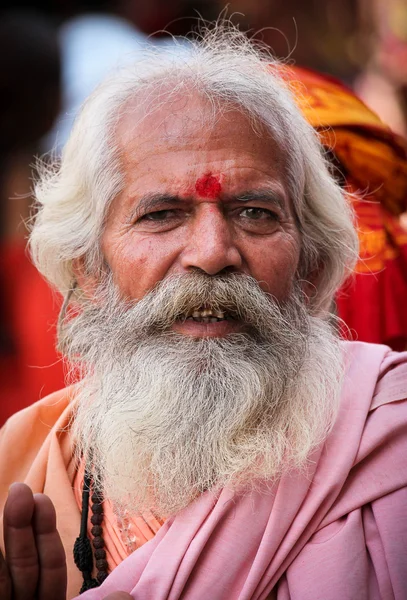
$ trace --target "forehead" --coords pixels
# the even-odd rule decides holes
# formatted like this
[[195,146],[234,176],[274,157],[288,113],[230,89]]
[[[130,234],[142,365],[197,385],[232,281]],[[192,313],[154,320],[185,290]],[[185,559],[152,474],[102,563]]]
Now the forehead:
[[214,106],[208,100],[195,95],[180,96],[150,105],[146,99],[128,103],[119,121],[116,133],[116,140],[125,176],[125,185],[136,189],[147,182],[156,187],[156,191],[170,191],[165,188],[187,184],[191,185],[211,173],[222,180],[222,187],[226,186],[232,194],[239,185],[251,186],[272,184],[284,187],[285,173],[285,163],[284,154],[264,125],[254,122],[243,111],[231,106]]

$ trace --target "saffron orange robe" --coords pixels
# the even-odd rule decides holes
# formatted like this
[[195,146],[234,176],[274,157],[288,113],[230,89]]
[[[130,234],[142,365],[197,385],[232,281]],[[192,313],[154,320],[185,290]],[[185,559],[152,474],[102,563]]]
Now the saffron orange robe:
[[[83,477],[83,465],[74,459],[74,450],[69,432],[69,426],[75,402],[75,385],[52,394],[13,416],[0,431],[0,456],[6,459],[0,462],[0,507],[3,512],[8,488],[13,481],[26,482],[34,492],[46,493],[52,499],[56,510],[58,530],[61,536],[67,557],[68,571],[68,589],[67,598],[74,598],[82,584],[82,576],[73,562],[73,547],[75,539],[79,534]],[[123,522],[118,523],[109,502],[104,502],[104,520],[103,525],[108,564],[110,572],[132,551],[154,537],[164,521],[151,513],[135,516],[130,516]],[[89,514],[88,528],[89,534],[92,527]]]

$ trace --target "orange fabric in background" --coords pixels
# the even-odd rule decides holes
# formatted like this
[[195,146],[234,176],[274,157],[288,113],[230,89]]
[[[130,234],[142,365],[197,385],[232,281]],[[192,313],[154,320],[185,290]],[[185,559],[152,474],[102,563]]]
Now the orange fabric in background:
[[298,67],[285,68],[285,77],[291,90],[295,95],[299,107],[310,124],[318,131],[322,144],[332,151],[341,164],[344,175],[349,175],[356,184],[360,191],[371,194],[384,205],[385,209],[395,216],[407,209],[407,142],[400,136],[396,134],[348,88],[332,77],[318,74],[310,70]]
[[407,209],[407,144],[405,140],[393,132],[348,88],[332,77],[320,75],[307,69],[296,67],[285,69],[285,76],[291,90],[295,93],[298,104],[309,122],[318,132],[322,143],[336,158],[345,181],[347,192],[359,193],[359,197],[350,196],[357,221],[360,249],[360,256],[353,279],[347,282],[336,297],[338,314],[350,328],[349,337],[369,342],[385,343],[398,350],[407,348],[407,232],[400,227],[399,215]]

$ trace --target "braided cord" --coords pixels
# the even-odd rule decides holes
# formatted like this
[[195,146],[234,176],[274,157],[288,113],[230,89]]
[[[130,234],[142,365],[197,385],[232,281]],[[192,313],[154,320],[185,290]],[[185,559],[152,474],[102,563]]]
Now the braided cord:
[[75,541],[73,552],[74,561],[79,570],[82,572],[83,580],[83,584],[80,591],[80,594],[88,590],[100,586],[99,580],[92,578],[93,564],[93,556],[91,544],[87,534],[87,525],[89,510],[89,499],[91,484],[91,478],[86,469],[85,471],[82,495],[80,533]]

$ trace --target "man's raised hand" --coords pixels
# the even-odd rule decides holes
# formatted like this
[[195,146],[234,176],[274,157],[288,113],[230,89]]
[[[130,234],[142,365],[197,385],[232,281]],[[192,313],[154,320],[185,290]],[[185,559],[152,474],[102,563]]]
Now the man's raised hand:
[[[50,499],[44,494],[33,494],[31,490],[26,484],[16,483],[10,487],[8,498],[4,510],[4,531],[5,557],[0,553],[0,600],[66,600],[67,576],[66,558],[62,542],[56,527],[56,516],[54,507]],[[132,596],[124,592],[117,591],[108,595],[104,600],[132,600]]]
[[4,532],[5,558],[0,554],[0,600],[66,600],[67,573],[65,553],[61,540],[56,527],[56,518],[54,506],[49,498],[42,494],[33,494],[31,490],[26,484],[16,483],[11,486],[4,510]]

